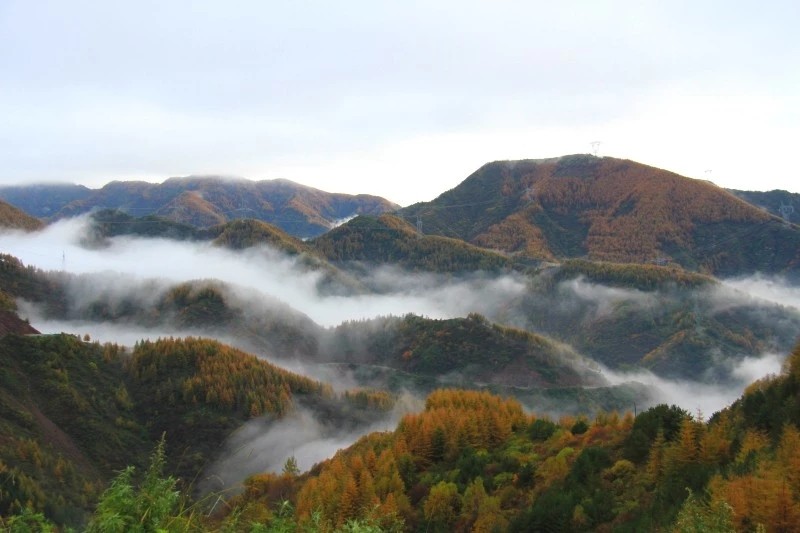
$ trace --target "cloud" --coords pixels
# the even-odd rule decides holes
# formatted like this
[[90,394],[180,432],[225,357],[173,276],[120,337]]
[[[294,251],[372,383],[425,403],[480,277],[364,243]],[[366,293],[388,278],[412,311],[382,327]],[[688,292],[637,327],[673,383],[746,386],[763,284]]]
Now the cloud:
[[[98,249],[82,247],[81,240],[87,227],[86,217],[59,221],[34,234],[11,232],[3,235],[3,249],[28,264],[47,270],[60,270],[63,266],[70,273],[93,275],[70,282],[72,305],[80,306],[101,294],[126,295],[143,302],[154,301],[167,285],[193,280],[214,279],[230,284],[242,299],[275,299],[303,313],[322,326],[335,326],[344,321],[411,313],[437,318],[463,316],[473,311],[490,313],[512,294],[524,292],[524,283],[514,278],[493,279],[477,277],[464,280],[428,275],[409,275],[393,269],[378,269],[371,278],[385,293],[350,296],[320,295],[316,289],[323,273],[309,270],[297,260],[266,247],[235,251],[213,246],[209,243],[179,242],[174,240],[121,237],[109,239],[107,247]],[[91,281],[99,274],[97,284]]]
[[262,472],[280,473],[288,458],[294,457],[300,470],[306,471],[316,464],[334,455],[338,450],[348,447],[361,437],[376,431],[393,431],[402,416],[407,412],[423,410],[424,402],[408,393],[404,393],[399,396],[394,409],[376,422],[349,428],[344,428],[318,418],[310,408],[297,407],[287,416],[278,420],[260,418],[247,422],[229,437],[220,456],[204,473],[199,489],[202,493],[236,491],[247,476]]
[[[800,286],[793,285],[780,278],[759,275],[749,277],[724,280],[722,286],[737,292],[727,292],[728,302],[733,305],[746,299],[741,295],[747,295],[750,303],[757,303],[756,299],[793,308],[800,310]],[[718,294],[718,298],[724,302],[725,294]]]
[[610,315],[618,305],[624,303],[643,308],[648,308],[658,304],[659,297],[655,294],[633,289],[627,289],[606,286],[586,281],[585,277],[581,276],[575,279],[559,283],[559,290],[565,297],[564,301],[570,302],[576,299],[593,305],[594,309],[592,319],[598,319]]
[[692,413],[701,413],[706,418],[727,406],[740,397],[747,386],[754,381],[763,377],[780,373],[784,357],[776,354],[768,353],[758,357],[746,357],[735,363],[727,363],[731,368],[730,373],[735,379],[724,384],[711,384],[688,380],[674,380],[662,378],[646,370],[631,372],[616,372],[603,367],[602,374],[614,385],[632,382],[641,383],[647,387],[649,396],[652,400],[651,404],[642,407],[649,407],[660,403],[675,404]]

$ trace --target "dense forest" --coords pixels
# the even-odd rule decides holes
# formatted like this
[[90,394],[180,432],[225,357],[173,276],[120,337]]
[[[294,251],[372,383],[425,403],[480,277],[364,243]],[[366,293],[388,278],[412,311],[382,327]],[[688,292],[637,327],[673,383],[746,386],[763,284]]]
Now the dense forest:
[[3,436],[0,446],[0,473],[4,480],[0,494],[0,512],[7,514],[30,509],[42,512],[58,523],[81,523],[111,476],[128,465],[141,467],[157,442],[166,435],[165,465],[187,488],[216,455],[227,436],[246,421],[255,418],[281,419],[300,401],[307,408],[353,414],[357,410],[366,422],[382,415],[392,405],[392,397],[378,391],[352,390],[337,394],[327,385],[286,371],[264,361],[214,341],[193,338],[144,341],[129,350],[114,344],[101,344],[67,334],[28,336],[9,334],[0,338],[1,375],[0,380],[0,422]]
[[[12,336],[4,338],[3,423],[15,422],[13,441],[3,445],[3,518],[6,529],[46,526],[49,522],[83,524],[72,508],[95,509],[87,524],[90,531],[267,531],[798,531],[800,527],[800,466],[796,451],[800,441],[800,345],[789,357],[782,373],[752,384],[738,401],[705,420],[703,413],[689,413],[675,406],[659,405],[636,415],[602,411],[591,417],[565,416],[555,420],[524,411],[518,402],[484,392],[442,388],[429,394],[423,411],[405,415],[393,431],[372,433],[302,474],[289,457],[281,473],[256,473],[245,482],[243,491],[220,502],[219,494],[196,501],[180,490],[183,478],[169,475],[170,430],[159,445],[161,427],[137,423],[137,412],[148,412],[145,421],[161,420],[152,409],[175,406],[184,423],[205,419],[206,426],[195,426],[179,439],[184,443],[197,440],[222,417],[248,417],[267,411],[278,415],[291,405],[290,394],[331,395],[324,386],[281,372],[215,344],[197,340],[145,342],[123,363],[116,347],[88,344],[67,335],[29,339]],[[35,432],[47,430],[45,415],[73,438],[74,453],[109,459],[86,466],[72,456],[63,442],[37,440]],[[105,486],[103,474],[119,468],[118,445],[139,453],[138,467],[125,468]],[[143,382],[141,393],[151,401],[141,407],[128,383]],[[15,378],[35,380],[19,389]],[[25,404],[36,397],[40,413]]]

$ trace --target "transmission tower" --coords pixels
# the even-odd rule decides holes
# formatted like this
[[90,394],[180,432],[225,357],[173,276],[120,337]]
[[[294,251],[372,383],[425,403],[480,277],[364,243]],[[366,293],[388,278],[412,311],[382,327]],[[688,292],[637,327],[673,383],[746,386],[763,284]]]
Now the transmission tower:
[[422,235],[422,222],[421,217],[418,213],[416,216],[416,227],[418,235]]
[[600,145],[602,144],[602,141],[593,141],[589,144],[592,146],[593,156],[597,157]]
[[791,205],[786,205],[782,203],[779,209],[779,212],[784,221],[787,226],[791,224],[789,219],[790,215],[794,213],[794,207]]

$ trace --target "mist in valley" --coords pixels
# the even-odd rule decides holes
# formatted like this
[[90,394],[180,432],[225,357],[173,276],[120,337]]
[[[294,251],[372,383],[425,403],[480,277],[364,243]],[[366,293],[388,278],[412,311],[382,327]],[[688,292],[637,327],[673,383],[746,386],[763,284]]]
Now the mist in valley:
[[[413,314],[436,319],[463,317],[476,312],[495,322],[553,336],[563,344],[579,338],[585,328],[596,328],[624,317],[660,316],[663,308],[695,307],[711,318],[733,313],[759,324],[767,323],[784,337],[796,331],[800,320],[800,289],[782,281],[763,277],[741,278],[694,290],[687,305],[687,292],[674,289],[642,290],[604,285],[579,277],[542,288],[545,272],[533,278],[516,272],[495,276],[478,273],[462,277],[406,272],[394,267],[369,268],[359,281],[373,292],[353,291],[350,295],[321,293],[318,286],[323,274],[299,260],[263,246],[237,252],[204,243],[125,237],[110,238],[103,247],[85,245],[90,221],[85,217],[59,221],[34,234],[10,232],[0,235],[1,250],[17,257],[27,265],[50,271],[65,270],[66,316],[51,316],[35,302],[19,301],[19,313],[43,333],[70,332],[128,346],[143,338],[207,336],[258,355],[288,369],[332,384],[337,391],[361,385],[351,369],[339,370],[325,363],[333,329],[346,321],[365,322],[354,330],[368,339],[371,318]],[[404,396],[399,407],[380,422],[344,430],[332,427],[302,407],[282,421],[254,420],[238,430],[221,451],[219,460],[206,474],[205,490],[225,490],[239,483],[246,475],[261,471],[280,471],[288,457],[293,455],[304,470],[370,431],[393,429],[404,409],[420,408],[422,394]],[[751,381],[780,372],[785,353],[767,348],[724,354],[711,347],[699,355],[715,370],[692,379],[666,377],[653,370],[597,365],[610,384],[644,384],[649,400],[635,407],[640,410],[657,403],[671,403],[708,416],[736,399]],[[180,317],[147,315],[146,310],[158,305],[177,284],[194,281],[216,286],[235,316],[230,322],[246,329],[181,327]],[[277,321],[308,337],[289,353],[258,341],[258,332]],[[567,348],[592,361],[597,361],[591,341],[582,346],[567,343]],[[558,415],[567,406],[527,404],[527,409]],[[100,310],[112,319],[90,318]],[[772,344],[787,344],[783,337]]]

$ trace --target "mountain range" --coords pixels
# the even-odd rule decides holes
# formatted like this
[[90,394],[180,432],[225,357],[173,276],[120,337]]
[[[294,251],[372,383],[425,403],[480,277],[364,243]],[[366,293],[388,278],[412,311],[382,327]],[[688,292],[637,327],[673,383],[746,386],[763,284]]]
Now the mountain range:
[[[706,181],[692,179],[628,160],[584,155],[573,155],[550,159],[489,162],[451,190],[433,200],[402,208],[382,198],[328,193],[283,180],[259,181],[210,177],[171,178],[163,183],[113,182],[95,191],[82,186],[44,185],[0,188],[0,198],[33,216],[54,220],[100,209],[115,209],[141,220],[139,226],[156,225],[162,220],[197,228],[221,227],[232,219],[251,218],[274,225],[290,235],[303,239],[320,237],[314,247],[331,262],[399,262],[406,267],[427,269],[421,263],[432,261],[435,269],[452,270],[480,268],[495,269],[514,263],[550,262],[579,257],[600,261],[669,264],[722,277],[760,272],[795,277],[800,269],[800,232],[797,227],[780,219],[780,205],[792,206],[796,195],[779,191],[764,193],[725,190]],[[375,217],[392,212],[397,219],[380,218],[376,221],[354,220],[332,233],[328,230],[356,215]],[[431,259],[433,250],[450,250],[442,260]],[[190,231],[173,226],[173,234]],[[428,238],[410,239],[417,233]]]
[[[127,516],[116,501],[140,501],[154,518],[157,486],[182,494],[191,510],[179,512],[176,500],[158,507],[173,519],[160,529],[243,531],[315,529],[387,531],[554,530],[665,530],[686,519],[789,531],[800,519],[800,469],[788,451],[800,444],[797,413],[800,347],[778,368],[799,340],[800,310],[750,295],[747,282],[799,279],[800,230],[779,211],[796,200],[791,194],[731,191],[631,161],[574,154],[560,158],[490,163],[435,200],[402,208],[380,198],[329,194],[285,181],[253,182],[215,178],[173,178],[161,184],[115,182],[97,190],[76,186],[35,186],[0,190],[0,222],[10,242],[33,243],[40,236],[67,235],[90,261],[120,254],[122,262],[156,261],[170,271],[173,250],[190,250],[194,262],[225,260],[226,277],[210,280],[200,264],[187,265],[188,278],[143,277],[132,263],[125,272],[46,272],[3,252],[0,259],[0,525],[28,519],[81,527]],[[302,473],[291,455],[280,473],[252,471],[251,457],[311,428],[324,441],[380,429]],[[774,359],[780,374],[752,383],[735,403],[704,421],[675,406],[659,405],[675,386],[685,395],[721,394],[733,400],[751,374]],[[92,342],[88,335],[38,333],[80,327],[139,332],[151,338],[126,345]],[[365,318],[324,325],[311,311],[363,305]],[[240,495],[214,492],[210,508],[201,497],[206,491],[228,490],[208,480],[239,484]],[[415,312],[380,314],[393,300],[418,306]],[[87,212],[83,221],[58,227],[54,222]]]
[[253,218],[272,223],[288,232],[303,238],[316,236],[328,230],[341,220],[359,214],[378,214],[398,208],[395,204],[376,196],[339,194],[329,193],[286,180],[251,181],[233,178],[191,176],[182,178],[171,178],[159,184],[143,182],[112,182],[97,190],[77,185],[45,185],[0,187],[0,198],[34,216],[52,220],[79,215],[96,209],[116,209],[136,216],[157,215],[172,221],[202,227],[217,225],[234,219]]

